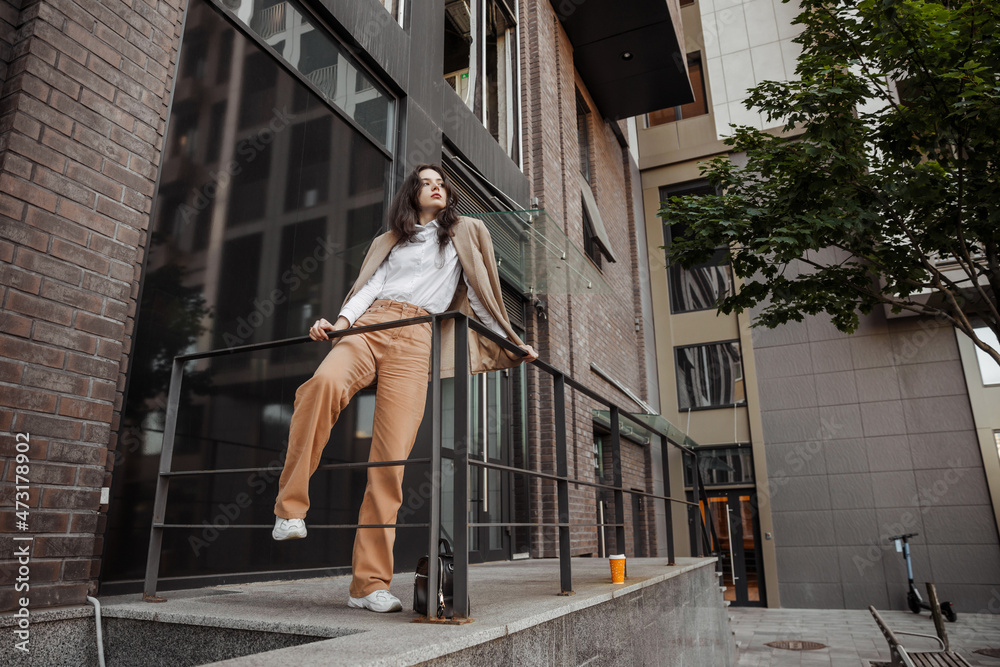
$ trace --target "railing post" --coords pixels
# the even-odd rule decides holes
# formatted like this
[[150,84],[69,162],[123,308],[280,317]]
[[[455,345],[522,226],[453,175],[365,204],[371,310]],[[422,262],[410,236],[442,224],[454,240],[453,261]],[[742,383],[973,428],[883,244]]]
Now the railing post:
[[703,548],[702,523],[699,482],[698,458],[696,451],[690,457],[690,464],[692,483],[692,499],[693,505],[691,509],[694,513],[693,521],[694,541],[699,556],[704,556]]
[[621,460],[620,419],[619,411],[616,406],[610,406],[610,421],[612,452],[614,495],[615,501],[616,545],[618,554],[625,554],[626,549],[625,540],[624,494],[622,490],[623,478]]
[[169,478],[166,473],[170,473],[183,375],[184,362],[175,358],[172,365],[171,377],[168,392],[167,404],[157,480],[143,593],[143,600],[151,602],[164,601],[156,596],[157,582],[161,553],[163,529],[161,525],[165,522],[165,512],[167,500]]
[[553,375],[553,392],[556,462],[556,475],[561,478],[557,481],[558,522],[562,525],[558,527],[559,543],[560,573],[561,595],[572,595],[571,552],[570,527],[568,488],[569,484],[566,478],[568,474],[566,443],[565,396],[565,378],[563,374]]
[[469,613],[468,584],[469,553],[468,536],[469,419],[468,410],[469,384],[468,341],[469,331],[468,320],[464,315],[455,319],[455,367],[454,376],[455,392],[454,407],[455,421],[454,523],[454,562],[455,570],[453,594],[454,614],[456,618],[467,618]]
[[431,370],[432,374],[431,395],[432,421],[431,461],[430,465],[431,487],[428,547],[428,578],[426,618],[433,619],[437,617],[437,596],[439,573],[437,563],[441,533],[441,454],[443,442],[442,427],[443,412],[441,378],[441,338],[442,322],[440,316],[434,316],[432,327]]
[[[675,556],[674,539],[672,523],[672,515],[673,505],[671,501],[665,499],[664,504],[666,513],[665,518],[668,565],[676,565]],[[669,446],[666,436],[660,436],[660,442],[664,488],[663,495],[668,498],[672,497],[668,457],[669,453]]]

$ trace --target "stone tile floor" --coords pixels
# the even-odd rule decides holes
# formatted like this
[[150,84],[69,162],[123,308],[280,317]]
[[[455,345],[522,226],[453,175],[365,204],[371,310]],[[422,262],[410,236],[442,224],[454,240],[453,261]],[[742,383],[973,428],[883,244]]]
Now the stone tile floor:
[[[868,610],[822,610],[743,608],[730,607],[729,611],[738,647],[738,667],[779,666],[808,666],[851,667],[866,666],[868,660],[889,660],[888,647]],[[964,614],[959,611],[957,623],[945,623],[952,650],[957,651],[974,667],[1000,667],[1000,660],[972,652],[982,648],[1000,648],[1000,615],[984,614]],[[934,635],[934,626],[928,614],[915,615],[909,612],[879,610],[889,627],[895,630]],[[828,648],[808,651],[794,651],[771,648],[764,644],[778,640],[794,640],[813,641],[826,644]],[[933,640],[905,636],[899,638],[904,646],[915,650],[937,648]]]

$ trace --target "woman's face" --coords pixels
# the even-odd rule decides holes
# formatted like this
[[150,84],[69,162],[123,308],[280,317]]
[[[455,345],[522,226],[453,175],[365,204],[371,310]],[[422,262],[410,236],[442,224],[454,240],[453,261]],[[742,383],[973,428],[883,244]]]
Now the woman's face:
[[418,197],[418,201],[421,212],[429,213],[435,215],[446,207],[447,203],[447,193],[444,187],[443,177],[439,173],[432,169],[424,169],[419,174],[422,183]]

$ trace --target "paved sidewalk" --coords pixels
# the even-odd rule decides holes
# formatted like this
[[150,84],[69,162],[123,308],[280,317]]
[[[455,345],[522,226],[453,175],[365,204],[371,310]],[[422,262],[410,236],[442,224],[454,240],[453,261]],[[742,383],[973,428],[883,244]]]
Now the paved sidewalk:
[[[868,610],[820,610],[741,608],[731,607],[729,611],[738,646],[738,663],[739,667],[776,666],[807,666],[856,667],[867,664],[867,660],[889,660],[888,647]],[[1000,667],[1000,659],[989,658],[972,651],[984,648],[1000,648],[1000,615],[982,614],[960,614],[956,623],[946,623],[952,650],[958,652],[975,667]],[[933,623],[928,612],[917,616],[909,612],[879,610],[889,627],[895,630],[935,635]],[[771,648],[764,644],[777,640],[797,640],[818,642],[828,646],[824,650],[796,651]],[[913,637],[900,637],[903,645],[916,649],[937,647],[935,641]]]

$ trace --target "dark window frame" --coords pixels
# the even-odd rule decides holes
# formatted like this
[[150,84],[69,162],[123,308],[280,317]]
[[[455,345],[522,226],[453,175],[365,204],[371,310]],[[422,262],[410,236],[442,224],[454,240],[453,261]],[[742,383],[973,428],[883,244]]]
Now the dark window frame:
[[[520,165],[522,157],[522,133],[521,122],[523,117],[521,87],[521,76],[519,64],[520,46],[519,18],[514,7],[506,0],[464,0],[468,7],[469,14],[474,17],[475,35],[470,28],[471,41],[469,45],[468,66],[464,68],[470,89],[468,101],[459,96],[478,120],[500,145],[504,153],[516,164]],[[511,133],[508,137],[510,151],[500,142],[499,112],[489,115],[490,104],[495,101],[498,110],[500,106],[499,93],[500,75],[490,76],[493,72],[491,62],[500,63],[501,55],[489,33],[489,12],[502,17],[513,40],[512,57],[509,63],[510,90],[506,90],[505,103],[508,113],[513,117],[510,121]],[[460,77],[453,82],[449,79],[463,70],[460,66],[464,61],[464,49],[457,63],[454,57],[459,50],[451,48],[461,36],[454,29],[462,29],[449,14],[446,5],[444,15],[445,38],[444,69],[442,75],[446,83],[458,93]],[[475,79],[470,76],[475,71]]]
[[602,242],[594,230],[593,223],[587,210],[586,203],[581,196],[581,215],[584,237],[584,248],[585,254],[599,270],[603,273],[603,261],[607,254]]
[[[674,236],[673,230],[675,226],[663,220],[664,260],[667,267],[667,284],[671,314],[684,314],[716,309],[714,304],[699,308],[684,308],[676,303],[674,286],[671,275],[674,265],[670,263],[667,256],[668,248],[672,244]],[[666,202],[671,196],[680,196],[704,194],[715,194],[716,190],[704,180],[666,186],[661,186],[659,190],[660,202]],[[680,271],[689,272],[712,267],[724,267],[729,279],[728,293],[732,293],[735,288],[735,277],[733,273],[731,263],[727,258],[728,248],[720,246],[712,260]],[[725,258],[724,262],[716,261]]]
[[391,103],[392,129],[387,131],[385,144],[345,111],[327,99],[323,91],[301,71],[286,61],[281,53],[245,24],[233,17],[232,10],[228,8],[223,0],[205,0],[228,22],[241,34],[274,59],[279,67],[292,76],[303,86],[307,88],[326,106],[353,128],[359,132],[374,146],[394,162],[398,143],[400,111],[400,98],[386,82],[376,74],[370,62],[363,58],[363,52],[348,47],[349,41],[318,14],[310,4],[302,0],[297,0],[296,8],[313,21],[333,38],[343,50],[343,52],[357,68],[379,85]]
[[591,111],[586,101],[579,90],[580,89],[576,89],[576,96],[577,137],[579,149],[580,171],[586,181],[592,184],[592,172],[590,167],[591,155],[591,136],[590,121]]
[[[675,383],[677,391],[677,403],[679,412],[682,413],[709,410],[730,409],[747,405],[745,370],[743,366],[743,357],[742,342],[737,338],[674,346],[673,350]],[[683,389],[681,381],[680,364],[680,351],[692,348],[703,348],[719,345],[736,345],[739,355],[738,363],[739,369],[739,375],[733,378],[733,389],[735,394],[735,384],[741,380],[744,384],[743,398],[738,401],[701,406],[682,406]]]
[[[749,477],[745,468],[740,481],[714,482],[709,480],[705,469],[701,469],[703,480],[706,488],[725,488],[748,487],[756,483],[756,471],[753,456],[753,448],[750,443],[740,442],[729,444],[697,447],[699,460],[703,460],[707,456],[723,457],[719,455],[735,454],[740,458],[748,455]],[[685,488],[690,489],[692,485],[690,466],[684,466],[684,472]],[[733,459],[726,457],[727,461]]]

